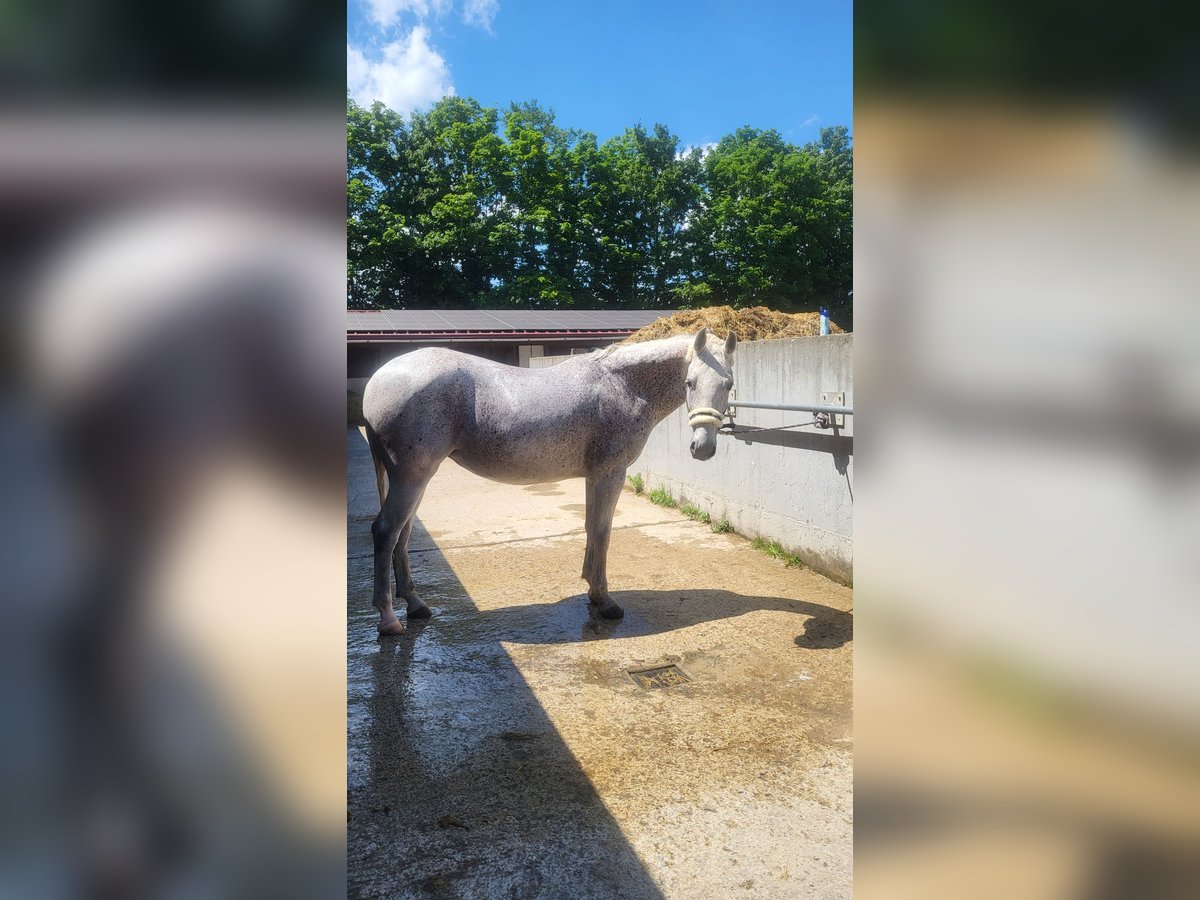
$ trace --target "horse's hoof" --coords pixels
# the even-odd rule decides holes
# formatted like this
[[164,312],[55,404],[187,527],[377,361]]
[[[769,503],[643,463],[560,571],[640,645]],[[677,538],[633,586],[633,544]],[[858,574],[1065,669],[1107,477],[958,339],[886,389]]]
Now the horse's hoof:
[[387,623],[378,625],[378,631],[381,636],[403,635],[406,631],[405,625],[398,618]]
[[432,613],[431,609],[423,603],[417,605],[408,607],[407,616],[410,619],[426,619],[431,617]]
[[615,620],[623,618],[624,613],[622,607],[610,600],[601,605],[599,609],[599,614],[603,619]]

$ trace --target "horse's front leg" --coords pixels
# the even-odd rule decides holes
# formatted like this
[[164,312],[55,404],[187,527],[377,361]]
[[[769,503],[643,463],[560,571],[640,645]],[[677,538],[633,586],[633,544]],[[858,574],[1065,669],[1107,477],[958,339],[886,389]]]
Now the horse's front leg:
[[623,610],[612,598],[608,592],[606,564],[613,517],[616,504],[625,482],[625,469],[611,474],[587,479],[587,501],[585,521],[587,534],[587,548],[585,555],[583,576],[589,583],[588,597],[591,603],[598,605],[601,618],[618,619],[623,616]]
[[593,564],[594,551],[593,544],[593,531],[591,513],[595,503],[595,480],[589,477],[585,479],[585,520],[586,542],[581,578],[590,581]]

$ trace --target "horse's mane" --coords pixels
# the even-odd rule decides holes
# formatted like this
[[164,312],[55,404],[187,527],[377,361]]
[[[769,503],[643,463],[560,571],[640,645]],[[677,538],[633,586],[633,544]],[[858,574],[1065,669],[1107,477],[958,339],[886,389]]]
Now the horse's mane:
[[595,351],[588,355],[591,359],[598,361],[605,359],[614,354],[623,355],[634,353],[640,356],[652,353],[655,346],[679,342],[683,339],[690,340],[692,336],[686,335],[674,335],[653,340],[633,343],[616,343]]

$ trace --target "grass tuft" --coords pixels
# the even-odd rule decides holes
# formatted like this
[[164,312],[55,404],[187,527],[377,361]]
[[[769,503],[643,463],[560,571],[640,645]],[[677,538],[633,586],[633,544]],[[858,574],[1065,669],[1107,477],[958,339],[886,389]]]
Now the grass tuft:
[[[659,486],[644,495],[653,503],[666,508],[677,509],[690,519],[710,525],[712,532],[720,534],[735,532],[732,523],[726,518],[713,522],[709,513],[689,503],[679,504],[665,488]],[[777,541],[758,536],[751,539],[751,547],[783,562],[788,567],[805,567],[798,555],[787,550]],[[644,481],[641,475],[628,476],[628,481],[636,493],[643,494],[645,489]]]
[[765,539],[760,536],[753,538],[752,543],[753,548],[782,561],[789,567],[804,567],[801,559],[795,554],[785,550],[778,541]]
[[673,497],[663,488],[659,487],[649,492],[647,496],[649,500],[657,505],[672,509],[677,508],[677,504]]

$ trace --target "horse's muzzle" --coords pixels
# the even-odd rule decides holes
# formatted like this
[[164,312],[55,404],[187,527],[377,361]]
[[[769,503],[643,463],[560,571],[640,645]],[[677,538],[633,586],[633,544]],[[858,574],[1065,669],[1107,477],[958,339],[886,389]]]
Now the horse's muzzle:
[[714,428],[702,427],[694,429],[690,450],[692,457],[699,461],[707,461],[715,455],[716,449],[716,433]]

